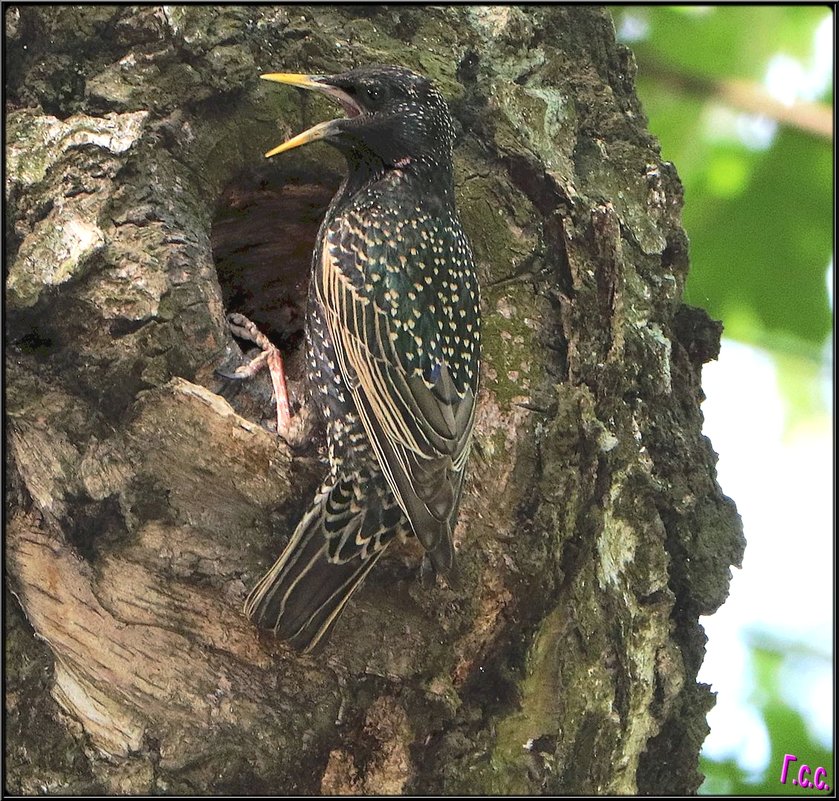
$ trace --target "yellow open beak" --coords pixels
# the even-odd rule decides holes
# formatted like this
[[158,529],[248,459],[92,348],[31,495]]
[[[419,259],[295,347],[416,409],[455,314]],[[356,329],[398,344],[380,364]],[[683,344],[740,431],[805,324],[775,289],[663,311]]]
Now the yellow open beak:
[[318,124],[269,151],[265,153],[265,157],[269,158],[278,154],[308,143],[325,138],[333,132],[336,120],[331,120]]
[[[264,156],[267,158],[311,142],[326,138],[334,131],[334,125],[339,120],[332,120],[318,124],[267,152]],[[318,76],[311,76],[302,74],[286,73],[268,73],[260,75],[262,79],[290,85],[302,88],[327,92],[331,87],[315,80]]]
[[260,75],[261,79],[277,82],[299,87],[312,89],[323,88],[322,84],[314,79],[322,76],[313,76],[301,74],[287,73],[268,73]]

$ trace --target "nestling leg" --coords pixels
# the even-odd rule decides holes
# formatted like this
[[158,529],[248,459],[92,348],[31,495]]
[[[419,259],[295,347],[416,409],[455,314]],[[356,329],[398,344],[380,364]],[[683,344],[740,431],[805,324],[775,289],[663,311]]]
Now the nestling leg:
[[239,313],[232,313],[227,316],[228,327],[234,335],[256,344],[263,351],[247,364],[238,367],[232,373],[216,371],[222,377],[234,380],[243,380],[253,377],[264,367],[268,368],[271,379],[277,410],[277,432],[290,446],[297,447],[303,444],[310,436],[313,425],[313,416],[309,407],[305,405],[298,415],[292,418],[283,361],[279,351],[251,320]]

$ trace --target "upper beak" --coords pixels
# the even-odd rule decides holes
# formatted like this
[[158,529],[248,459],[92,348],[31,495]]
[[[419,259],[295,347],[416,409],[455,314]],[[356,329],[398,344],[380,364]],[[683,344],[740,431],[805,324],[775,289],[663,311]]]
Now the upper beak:
[[[349,95],[338,87],[327,82],[325,76],[287,73],[269,73],[259,76],[263,79],[307,89],[319,91],[338,101],[350,117],[355,116],[361,113],[361,109]],[[311,142],[326,138],[336,131],[339,118],[318,124],[267,152],[264,156],[267,158]]]

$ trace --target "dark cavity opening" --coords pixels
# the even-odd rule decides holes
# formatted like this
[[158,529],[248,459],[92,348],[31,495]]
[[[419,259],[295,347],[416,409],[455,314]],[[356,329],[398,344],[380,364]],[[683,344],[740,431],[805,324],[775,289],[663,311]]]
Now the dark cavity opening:
[[271,165],[239,174],[225,188],[217,206],[212,229],[212,249],[226,313],[237,312],[245,315],[282,350],[290,378],[296,378],[300,371],[308,284],[312,256],[320,223],[341,179],[339,174],[308,171],[304,168],[291,166],[279,170]]

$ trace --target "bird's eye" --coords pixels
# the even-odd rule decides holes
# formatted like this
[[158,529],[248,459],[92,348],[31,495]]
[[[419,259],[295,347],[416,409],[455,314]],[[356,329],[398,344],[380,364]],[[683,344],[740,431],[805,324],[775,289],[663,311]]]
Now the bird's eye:
[[383,96],[383,92],[379,87],[375,86],[368,86],[364,88],[364,92],[367,96],[368,100],[375,103],[381,100]]

